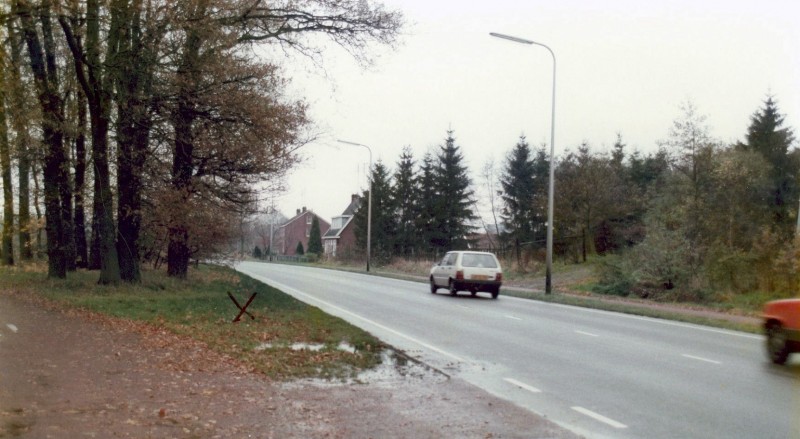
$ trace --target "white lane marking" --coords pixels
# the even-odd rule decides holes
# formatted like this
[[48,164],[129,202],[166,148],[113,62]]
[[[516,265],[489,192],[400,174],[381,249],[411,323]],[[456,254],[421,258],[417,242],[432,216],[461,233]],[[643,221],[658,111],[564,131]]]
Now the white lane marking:
[[687,354],[682,354],[682,358],[683,357],[690,359],[696,360],[718,365],[722,364],[721,362],[701,357],[691,355]]
[[250,274],[250,276],[260,278],[266,283],[274,287],[282,290],[286,292],[291,291],[295,294],[324,305],[328,307],[361,320],[369,324],[406,339],[412,342],[422,346],[428,349],[439,353],[460,362],[466,362],[466,360],[460,357],[407,335],[369,319],[361,316],[350,311],[314,297],[301,291],[283,284],[264,277],[259,275]]
[[671,321],[657,318],[633,315],[619,312],[594,309],[581,307],[577,306],[560,304],[521,298],[506,295],[504,300],[513,300],[522,301],[527,303],[534,302],[544,305],[549,305],[555,307],[577,310],[589,313],[600,314],[613,314],[620,317],[630,319],[650,322],[659,324],[703,331],[708,332],[758,340],[763,340],[764,336],[729,330],[712,328],[694,324]]
[[511,384],[519,387],[533,393],[541,393],[541,390],[532,386],[526,384],[512,378],[504,378],[504,382],[505,381]]
[[599,337],[599,335],[583,331],[577,330],[573,331],[578,334],[579,334],[592,337]]
[[16,333],[18,332],[18,328],[13,324],[10,324],[10,323],[6,325],[12,332]]
[[470,307],[463,305],[458,304],[458,305],[455,306],[465,309],[471,309]]
[[522,321],[523,319],[509,315],[504,315],[504,317],[515,320]]
[[624,429],[628,426],[619,422],[579,406],[573,406],[572,409],[580,413],[589,417],[618,429]]

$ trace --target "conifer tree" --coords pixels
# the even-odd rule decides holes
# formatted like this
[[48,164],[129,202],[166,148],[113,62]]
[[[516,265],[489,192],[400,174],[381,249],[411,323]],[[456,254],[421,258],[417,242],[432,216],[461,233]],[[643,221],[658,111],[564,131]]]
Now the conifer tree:
[[[388,169],[380,160],[374,165],[371,175],[372,200],[371,235],[371,255],[380,263],[388,262],[393,254],[395,230],[396,231],[394,209],[391,196],[391,179]],[[368,213],[367,204],[363,203],[355,215],[355,231],[357,246],[362,249],[366,249],[367,239],[367,227]],[[369,191],[364,191],[363,200],[369,200]]]
[[438,235],[438,230],[435,222],[438,199],[438,190],[436,182],[436,165],[434,157],[430,153],[426,153],[421,162],[418,175],[418,203],[417,205],[418,213],[415,220],[418,241],[417,250],[424,253],[429,254],[434,252],[434,243]]
[[311,229],[310,228],[308,247],[307,252],[312,254],[321,255],[323,250],[320,227],[318,218],[315,215],[312,220]]
[[304,248],[302,242],[300,241],[298,241],[295,251],[295,253],[296,255],[301,256],[305,254]]
[[534,222],[538,224],[542,220],[537,216],[538,210],[534,204],[537,186],[535,179],[535,164],[531,156],[531,150],[524,136],[522,136],[507,158],[505,167],[500,182],[503,190],[502,197],[504,205],[501,216],[506,228],[506,236],[513,244],[518,261],[520,260],[521,245],[534,240]]
[[764,107],[754,113],[751,119],[751,124],[746,135],[746,144],[737,144],[740,149],[758,152],[765,158],[771,169],[769,177],[771,181],[768,193],[764,194],[764,202],[770,207],[775,227],[780,230],[790,233],[794,213],[797,209],[798,191],[797,178],[800,165],[789,149],[794,141],[794,134],[790,128],[783,126],[785,117],[779,113],[776,101],[770,95],[764,103]]
[[414,167],[413,155],[409,147],[405,147],[398,163],[394,178],[395,183],[391,191],[391,197],[395,210],[396,225],[395,246],[395,251],[397,255],[408,256],[412,254],[419,241],[417,228],[415,223],[417,218],[418,209],[417,202],[418,187]]
[[448,130],[444,145],[440,147],[440,151],[437,156],[438,160],[435,176],[435,180],[438,191],[434,223],[438,230],[438,235],[434,240],[435,247],[442,250],[447,250],[466,247],[469,242],[470,235],[474,229],[471,223],[478,218],[473,211],[473,193],[467,167],[463,162],[463,156],[458,145],[456,145],[452,130]]

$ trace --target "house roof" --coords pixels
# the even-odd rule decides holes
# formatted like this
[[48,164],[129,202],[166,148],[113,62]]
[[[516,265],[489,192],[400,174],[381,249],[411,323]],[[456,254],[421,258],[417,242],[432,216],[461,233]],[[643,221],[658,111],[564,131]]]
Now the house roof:
[[319,216],[315,214],[312,210],[305,210],[296,215],[279,226],[280,229],[287,226],[298,219],[303,218],[306,214],[310,214],[316,217],[320,223],[320,230],[325,226],[330,227],[330,224]]
[[356,211],[358,210],[361,204],[361,197],[355,195],[351,198],[351,202],[340,216],[334,217],[335,218],[348,218],[341,228],[337,229],[330,228],[323,236],[322,239],[338,239],[342,233],[354,219]]

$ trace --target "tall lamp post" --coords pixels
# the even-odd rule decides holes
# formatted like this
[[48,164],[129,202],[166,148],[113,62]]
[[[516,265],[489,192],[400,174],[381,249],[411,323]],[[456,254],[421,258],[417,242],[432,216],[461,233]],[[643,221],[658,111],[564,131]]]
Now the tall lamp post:
[[548,212],[546,254],[546,279],[545,290],[546,294],[551,294],[552,290],[552,268],[553,236],[554,186],[554,142],[555,120],[556,80],[556,60],[555,55],[551,48],[544,44],[529,40],[497,33],[491,32],[491,36],[523,44],[541,46],[548,50],[552,57],[553,61],[553,73],[551,123],[551,135],[548,192]]
[[[367,252],[366,271],[370,272],[371,246],[371,221],[372,187],[372,179],[370,174],[369,179],[368,198],[367,227]],[[369,151],[369,165],[370,173],[372,170],[372,153],[370,147],[366,145],[358,143],[342,140],[337,140],[337,142],[350,145],[364,147]]]

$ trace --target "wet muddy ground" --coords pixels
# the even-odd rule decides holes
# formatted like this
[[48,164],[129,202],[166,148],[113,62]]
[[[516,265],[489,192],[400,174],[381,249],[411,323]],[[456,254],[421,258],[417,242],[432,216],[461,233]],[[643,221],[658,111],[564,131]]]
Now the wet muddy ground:
[[564,438],[576,437],[547,420],[393,351],[384,353],[384,364],[345,383],[314,380],[274,382],[247,370],[229,358],[211,352],[200,344],[148,326],[81,313],[53,310],[0,292],[0,438],[126,437],[145,438]]

